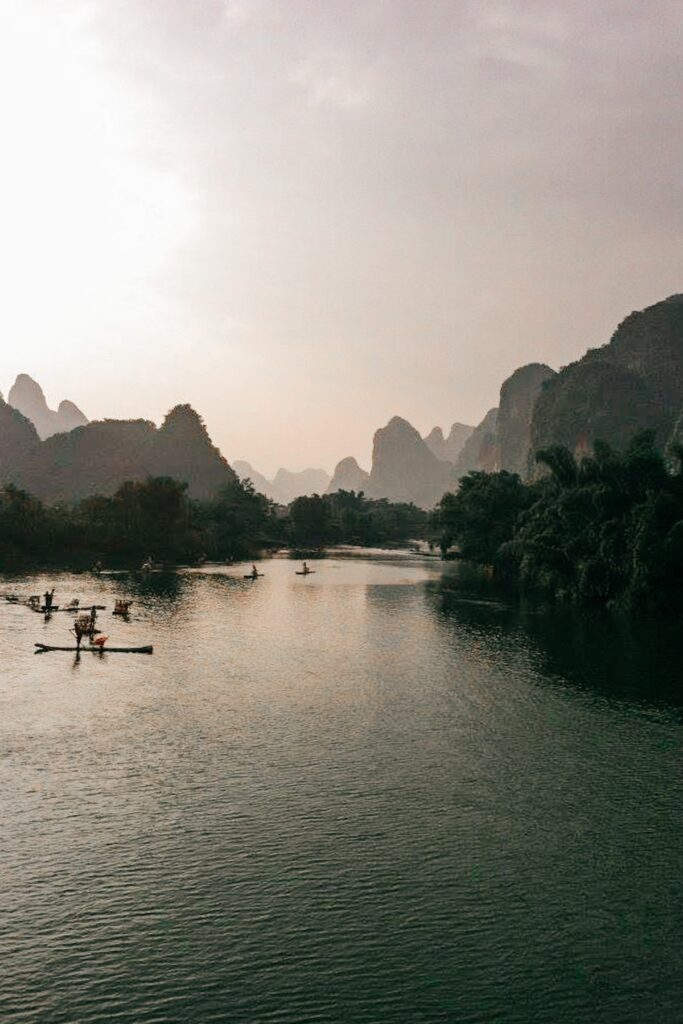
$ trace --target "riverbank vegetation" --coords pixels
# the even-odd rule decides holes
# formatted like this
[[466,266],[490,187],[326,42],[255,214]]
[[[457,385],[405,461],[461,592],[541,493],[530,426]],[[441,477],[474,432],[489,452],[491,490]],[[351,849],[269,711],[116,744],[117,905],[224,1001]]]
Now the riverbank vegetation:
[[369,499],[361,492],[339,490],[331,495],[299,497],[288,508],[287,534],[290,543],[299,547],[319,547],[336,544],[351,544],[365,546],[395,545],[426,537],[429,526],[429,516],[427,512],[410,503],[393,503],[385,499]]
[[683,446],[671,450],[671,465],[657,449],[652,431],[638,434],[623,454],[604,443],[596,442],[591,456],[577,460],[567,448],[556,446],[539,451],[535,459],[544,473],[539,480],[525,485],[516,474],[471,472],[461,479],[458,493],[444,495],[434,514],[434,524],[441,532],[442,552],[456,545],[460,557],[476,564],[492,566],[497,575],[527,589],[539,591],[574,603],[680,609],[683,605]]
[[398,544],[424,535],[429,516],[414,506],[365,499],[363,495],[350,492],[299,498],[285,510],[254,490],[250,482],[235,481],[221,488],[211,501],[189,500],[186,485],[168,477],[153,477],[141,482],[126,482],[111,496],[91,496],[74,505],[47,505],[10,484],[0,488],[0,569],[29,565],[90,565],[97,560],[106,565],[136,565],[150,554],[154,560],[177,563],[195,562],[200,559],[227,560],[253,557],[261,551],[289,546],[312,548],[337,543],[367,545]]

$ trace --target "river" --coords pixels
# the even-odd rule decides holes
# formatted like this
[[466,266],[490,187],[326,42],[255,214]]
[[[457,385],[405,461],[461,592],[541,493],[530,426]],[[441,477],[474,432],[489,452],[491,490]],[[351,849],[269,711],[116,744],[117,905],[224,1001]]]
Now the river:
[[[174,1024],[184,1022],[379,1024],[531,1024],[674,1024],[683,1014],[683,697],[679,628],[519,607],[469,583],[456,569],[416,555],[379,554],[315,561],[315,574],[303,579],[286,558],[262,562],[263,579],[244,580],[245,566],[150,574],[52,575],[4,578],[0,588],[30,594],[55,586],[57,601],[76,596],[108,605],[100,617],[111,643],[154,644],[153,656],[33,653],[33,642],[68,643],[68,616],[57,613],[47,622],[23,606],[0,605],[0,804],[0,1019],[6,1024]],[[116,621],[109,612],[117,595],[135,599],[131,623]]]

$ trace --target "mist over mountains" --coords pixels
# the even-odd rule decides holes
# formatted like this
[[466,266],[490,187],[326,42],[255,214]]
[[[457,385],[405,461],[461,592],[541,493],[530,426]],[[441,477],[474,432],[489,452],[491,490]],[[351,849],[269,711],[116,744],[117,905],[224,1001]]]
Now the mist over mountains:
[[498,402],[475,427],[455,421],[446,434],[439,425],[423,437],[407,420],[397,415],[375,432],[371,467],[367,471],[351,456],[342,457],[331,476],[322,468],[293,472],[281,467],[271,481],[246,462],[235,461],[232,468],[212,442],[200,415],[187,404],[173,408],[159,428],[146,419],[91,421],[68,399],[51,411],[39,384],[26,374],[20,374],[9,393],[7,402],[0,398],[0,481],[20,486],[48,502],[73,502],[96,493],[111,494],[125,480],[139,480],[151,475],[169,475],[187,483],[190,497],[207,498],[233,480],[250,478],[256,489],[284,506],[299,496],[343,490],[363,491],[368,496],[430,508],[468,472],[506,470],[528,480],[537,472],[534,455],[539,448],[562,444],[581,457],[597,439],[622,449],[637,430],[652,429],[662,451],[674,439],[683,438],[683,295],[678,294],[625,317],[608,342],[557,372],[545,364],[535,362],[518,368],[501,385]]
[[40,438],[44,440],[54,434],[68,431],[88,423],[87,416],[70,400],[62,400],[55,412],[49,408],[43,391],[39,384],[27,374],[22,373],[18,375],[8,395],[8,404],[20,412],[33,423]]
[[278,504],[287,505],[297,497],[316,493],[321,494],[325,492],[330,482],[330,475],[324,469],[305,469],[301,471],[290,471],[283,468],[279,468],[274,478],[270,480],[253,468],[248,462],[238,460],[233,463],[233,467],[239,478],[243,480],[250,479],[256,490],[270,498]]

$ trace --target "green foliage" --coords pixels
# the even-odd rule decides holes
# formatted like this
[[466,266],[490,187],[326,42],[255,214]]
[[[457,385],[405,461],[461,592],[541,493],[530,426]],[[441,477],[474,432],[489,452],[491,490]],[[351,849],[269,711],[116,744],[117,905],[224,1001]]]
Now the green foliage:
[[288,524],[288,535],[292,545],[316,547],[338,543],[364,545],[394,544],[424,537],[428,526],[428,514],[411,503],[393,503],[385,499],[367,499],[362,492],[341,490],[329,495],[315,495],[297,498],[289,507]]
[[528,486],[506,473],[471,473],[462,480],[457,495],[445,495],[436,511],[443,533],[443,548],[456,544],[464,558],[511,572],[522,586],[547,591],[557,597],[583,604],[620,604],[634,606],[681,607],[683,597],[683,472],[669,473],[663,456],[657,449],[654,431],[637,433],[623,455],[597,441],[590,456],[577,461],[568,449],[556,446],[537,452],[537,460],[549,472],[539,481]]
[[376,544],[398,543],[425,535],[428,515],[414,506],[366,500],[363,495],[350,492],[296,499],[285,514],[248,481],[230,480],[211,500],[193,501],[188,498],[187,485],[167,476],[123,483],[112,496],[94,495],[75,505],[46,505],[11,484],[0,489],[0,569],[21,564],[92,564],[96,559],[111,564],[138,564],[148,556],[166,562],[192,562],[201,556],[218,560],[252,557],[262,550],[291,544],[314,547],[332,543]]
[[204,552],[213,557],[234,559],[246,556],[263,547],[268,547],[277,542],[281,534],[275,515],[275,506],[267,497],[255,491],[251,481],[235,480],[222,488],[214,500],[196,506],[196,519],[203,524]]
[[518,475],[504,471],[490,474],[478,471],[472,471],[462,478],[457,493],[448,493],[441,499],[434,518],[435,523],[442,531],[441,547],[444,552],[456,541],[462,557],[479,564],[493,565],[499,562],[502,546],[512,538],[515,525],[521,512],[530,503],[530,489],[522,484]]

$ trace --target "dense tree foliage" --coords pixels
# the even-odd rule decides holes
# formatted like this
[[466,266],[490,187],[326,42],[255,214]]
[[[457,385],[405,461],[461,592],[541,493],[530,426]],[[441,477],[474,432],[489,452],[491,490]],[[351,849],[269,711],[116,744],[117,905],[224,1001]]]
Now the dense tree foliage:
[[289,506],[289,539],[293,545],[317,547],[336,543],[366,545],[394,544],[425,537],[429,522],[428,514],[413,504],[405,503],[393,503],[385,499],[367,499],[362,492],[340,490],[332,494],[299,497]]
[[395,505],[385,500],[369,501],[362,494],[340,491],[333,495],[298,498],[286,511],[255,491],[251,483],[235,479],[221,488],[211,500],[195,501],[188,498],[187,485],[169,477],[151,477],[144,481],[127,481],[111,496],[92,496],[75,505],[46,505],[11,484],[0,489],[0,569],[22,564],[91,564],[96,560],[108,564],[136,564],[147,557],[168,562],[192,562],[202,557],[219,560],[251,557],[263,550],[285,546],[318,547],[334,543],[375,544],[398,543],[424,535],[428,515],[413,505]]
[[592,455],[577,461],[568,449],[556,446],[538,452],[536,458],[547,474],[528,486],[509,473],[471,473],[462,480],[457,495],[445,495],[436,512],[444,547],[456,544],[462,557],[515,577],[522,586],[539,589],[578,603],[645,605],[671,607],[683,605],[683,447],[675,449],[676,471],[670,472],[662,454],[656,449],[654,432],[638,433],[623,455],[604,443],[595,442]]
[[473,470],[461,479],[457,494],[448,493],[442,498],[438,511],[438,521],[442,528],[441,548],[445,552],[456,542],[462,557],[480,564],[495,564],[500,547],[512,537],[515,524],[521,511],[530,504],[529,489],[522,484],[518,475],[503,471],[491,474]]
[[248,556],[263,548],[282,542],[282,530],[278,527],[273,504],[248,485],[235,480],[224,486],[212,500],[203,502],[189,500],[186,485],[168,477],[152,477],[143,482],[131,481],[122,484],[112,496],[92,496],[73,506],[61,505],[48,506],[11,485],[0,489],[0,567],[20,563],[87,563],[95,560],[125,564],[141,560],[150,555],[157,561],[193,561],[201,556],[224,559]]

